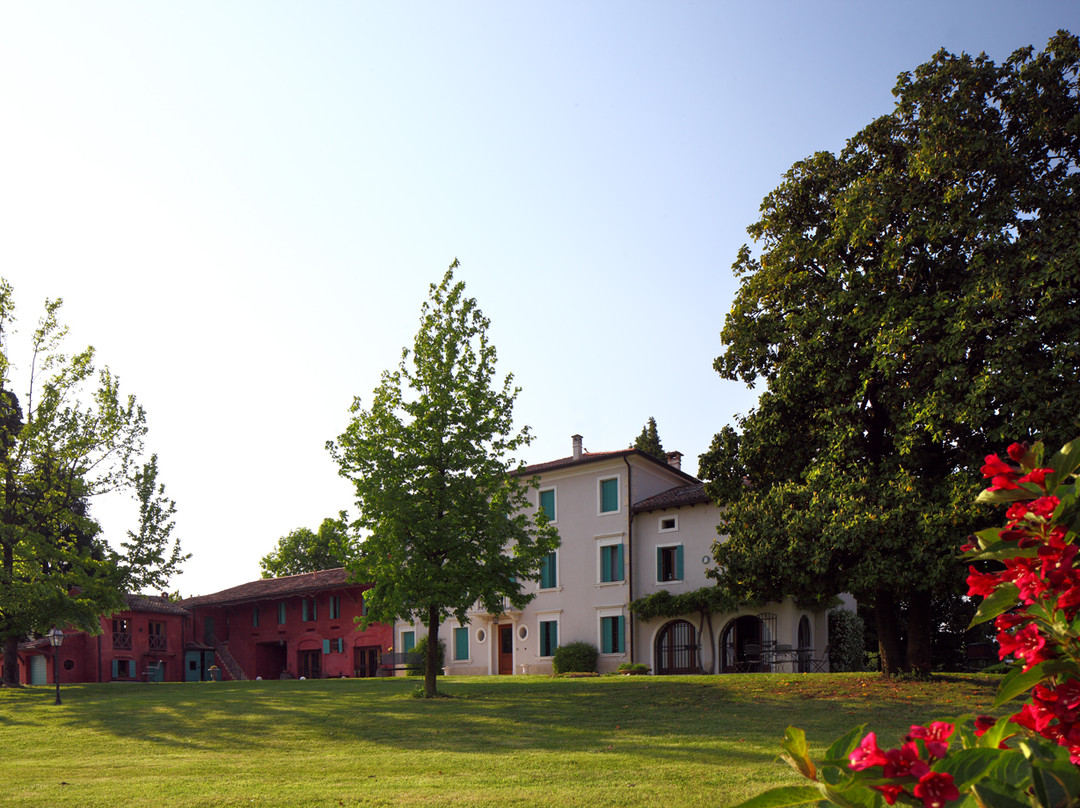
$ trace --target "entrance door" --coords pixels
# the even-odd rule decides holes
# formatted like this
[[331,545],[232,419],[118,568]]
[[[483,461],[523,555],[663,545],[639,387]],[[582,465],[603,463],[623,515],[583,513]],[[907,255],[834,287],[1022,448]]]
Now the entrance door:
[[373,677],[377,675],[380,650],[380,646],[363,646],[354,648],[354,675],[357,677]]
[[321,677],[321,658],[322,654],[321,650],[298,651],[298,665],[299,675],[308,679],[315,679]]
[[508,675],[513,673],[513,627],[510,623],[497,626],[498,632],[498,673],[501,675]]
[[47,674],[47,657],[44,655],[34,655],[29,658],[29,684],[34,685],[44,685],[48,683]]
[[202,681],[203,673],[202,656],[202,652],[198,651],[187,651],[185,654],[185,682],[197,682]]

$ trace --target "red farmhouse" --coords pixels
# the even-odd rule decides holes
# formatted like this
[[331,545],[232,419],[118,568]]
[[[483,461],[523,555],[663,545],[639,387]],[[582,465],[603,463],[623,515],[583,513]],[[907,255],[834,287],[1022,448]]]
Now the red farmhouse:
[[[364,613],[363,592],[366,586],[350,582],[347,570],[340,568],[286,577],[258,580],[213,594],[185,599],[181,603],[192,614],[192,641],[215,650],[217,663],[226,675],[236,679],[305,677],[376,676],[381,653],[391,648],[392,627],[379,624],[358,632],[353,621]],[[192,652],[186,663],[188,678],[202,678],[197,666],[206,663]]]
[[[181,681],[183,676],[183,653],[190,632],[188,611],[164,596],[125,595],[126,609],[110,617],[101,618],[101,632],[95,636],[83,631],[65,631],[65,638],[58,654],[61,671],[60,682],[147,681]],[[19,680],[25,684],[55,683],[53,651],[46,638],[21,644],[19,648]]]

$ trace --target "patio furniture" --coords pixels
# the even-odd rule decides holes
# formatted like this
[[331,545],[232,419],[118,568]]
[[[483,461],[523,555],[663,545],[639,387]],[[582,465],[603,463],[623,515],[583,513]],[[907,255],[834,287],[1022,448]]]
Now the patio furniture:
[[743,656],[737,667],[739,672],[761,672],[762,668],[762,660],[761,645],[748,643],[743,646]]
[[828,672],[830,646],[826,644],[824,653],[822,657],[818,659],[811,659],[812,669],[813,672]]

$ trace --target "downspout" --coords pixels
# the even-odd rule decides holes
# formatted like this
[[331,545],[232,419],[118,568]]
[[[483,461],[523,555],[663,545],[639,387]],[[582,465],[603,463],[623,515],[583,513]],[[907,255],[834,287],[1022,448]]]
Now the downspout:
[[[624,462],[627,468],[627,552],[628,604],[633,602],[633,529],[633,516],[631,508],[633,503],[632,490],[632,468],[628,456],[624,456]],[[628,608],[630,663],[635,662],[635,629],[633,612]]]

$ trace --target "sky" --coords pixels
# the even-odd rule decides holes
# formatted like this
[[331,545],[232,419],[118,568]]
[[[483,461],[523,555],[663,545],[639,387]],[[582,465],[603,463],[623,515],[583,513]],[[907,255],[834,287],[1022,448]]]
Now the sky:
[[[1020,46],[1041,49],[1058,28],[1080,33],[1080,2],[970,0],[886,2],[432,2],[66,2],[0,2],[0,274],[14,286],[21,340],[32,332],[46,298],[62,298],[71,351],[90,345],[146,409],[161,479],[177,505],[175,534],[192,557],[169,587],[187,596],[215,592],[259,577],[259,562],[285,534],[353,507],[351,491],[324,446],[346,428],[354,395],[364,403],[418,330],[420,307],[451,262],[489,320],[499,368],[521,386],[514,417],[536,437],[519,459],[532,463],[568,456],[576,432],[589,452],[625,449],[654,416],[665,450],[683,452],[683,468],[693,474],[714,433],[753,408],[759,391],[719,378],[711,364],[724,351],[719,335],[739,284],[730,269],[764,198],[793,163],[821,149],[836,152],[863,126],[892,109],[895,79],[943,49],[1005,59]],[[115,497],[92,505],[114,545],[135,522],[132,502]],[[15,341],[10,358],[25,376],[30,358]]]

